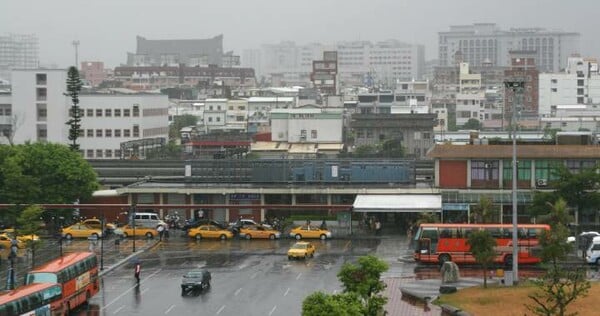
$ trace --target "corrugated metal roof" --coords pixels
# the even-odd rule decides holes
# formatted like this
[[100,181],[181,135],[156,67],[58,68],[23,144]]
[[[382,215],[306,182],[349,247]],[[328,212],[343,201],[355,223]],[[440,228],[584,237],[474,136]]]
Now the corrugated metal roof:
[[291,154],[294,153],[316,153],[317,151],[316,144],[292,144],[288,152]]
[[[556,159],[575,158],[600,159],[600,146],[594,145],[517,145],[517,157],[522,158]],[[475,158],[498,159],[507,159],[512,158],[512,145],[436,145],[428,152],[427,156],[431,158]]]

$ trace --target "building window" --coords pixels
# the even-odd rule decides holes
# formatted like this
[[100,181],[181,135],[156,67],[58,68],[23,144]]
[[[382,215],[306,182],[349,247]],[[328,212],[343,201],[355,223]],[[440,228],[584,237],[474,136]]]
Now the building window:
[[96,152],[96,157],[98,158],[102,158],[103,156],[103,150],[99,149],[97,149]]
[[94,153],[92,149],[88,149],[87,152],[86,156],[89,158],[93,158],[95,156],[93,155]]
[[105,157],[108,158],[112,158],[112,150],[108,149],[105,151]]
[[133,137],[140,137],[140,136],[139,133],[140,135],[139,125],[134,125],[133,128]]
[[220,122],[220,117],[216,117],[216,122]]
[[105,137],[112,137],[112,130],[110,129],[105,129]]
[[577,104],[583,104],[584,102],[584,97],[577,97]]
[[130,117],[130,109],[124,109],[123,112],[123,116],[126,117]]
[[428,140],[431,139],[431,136],[429,132],[423,132],[423,139],[424,139]]
[[208,122],[212,122],[212,117],[208,117]]
[[119,129],[115,129],[114,132],[114,137],[121,137],[121,130]]
[[133,117],[139,117],[140,113],[139,105],[134,105],[133,108]]
[[584,86],[584,80],[582,79],[578,79],[577,82],[577,86]]
[[102,137],[103,135],[103,130],[101,129],[97,129],[96,132],[96,137]]
[[121,109],[115,109],[114,112],[114,116],[116,117],[120,117],[121,115]]
[[111,117],[112,115],[112,109],[105,109],[105,116],[107,117]]
[[85,134],[84,129],[79,129],[78,134],[79,137],[85,137]]
[[584,89],[582,88],[578,88],[577,91],[577,95],[583,95],[584,93]]
[[46,104],[36,104],[37,112],[37,120],[40,121],[46,121],[47,117],[47,111]]
[[86,116],[89,117],[93,117],[93,109],[86,109]]
[[557,92],[557,88],[551,88],[551,92]]
[[96,109],[96,117],[101,117],[103,116],[103,112],[102,109]]
[[47,130],[46,125],[38,125],[37,132],[37,136],[38,140],[46,140],[47,138]]
[[374,134],[372,130],[367,130],[366,137],[366,138],[370,139],[374,137]]
[[311,137],[312,139],[316,139],[317,137],[317,130],[311,130]]
[[87,129],[87,137],[94,137],[94,130],[92,129]]
[[36,91],[36,100],[39,101],[45,101],[47,98],[47,89],[45,88],[37,88]]
[[[559,178],[558,174],[558,170],[562,164],[561,161],[555,160],[535,160],[535,177],[536,181],[542,179],[548,181],[556,180]],[[511,178],[512,180],[512,175]]]
[[46,85],[47,83],[47,75],[45,74],[36,74],[36,84],[39,85]]
[[471,163],[471,179],[477,181],[489,181],[498,180],[499,176],[499,161],[473,160]]
[[116,149],[115,148],[114,153],[115,158],[119,158],[121,157],[121,153],[120,149]]
[[124,129],[123,132],[124,137],[130,137],[130,130],[128,129]]
[[307,130],[304,130],[304,129],[300,131],[300,141],[306,141],[307,135]]
[[[517,181],[527,181],[531,180],[531,170],[532,160],[519,160],[517,166]],[[512,160],[503,160],[503,181],[512,181]]]

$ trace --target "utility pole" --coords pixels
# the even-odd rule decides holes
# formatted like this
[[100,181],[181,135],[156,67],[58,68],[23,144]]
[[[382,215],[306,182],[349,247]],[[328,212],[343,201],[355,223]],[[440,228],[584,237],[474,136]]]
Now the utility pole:
[[524,81],[520,80],[514,80],[510,81],[505,81],[505,87],[513,92],[513,101],[511,110],[512,112],[511,124],[512,136],[512,231],[512,244],[513,248],[512,255],[512,266],[513,280],[514,284],[518,284],[518,258],[519,248],[518,244],[517,205],[518,202],[517,197],[517,157],[516,159],[517,153],[516,137],[517,129],[517,104],[524,89]]
[[78,70],[79,69],[78,56],[78,49],[80,42],[79,40],[74,40],[72,43],[73,46],[75,50],[75,66]]

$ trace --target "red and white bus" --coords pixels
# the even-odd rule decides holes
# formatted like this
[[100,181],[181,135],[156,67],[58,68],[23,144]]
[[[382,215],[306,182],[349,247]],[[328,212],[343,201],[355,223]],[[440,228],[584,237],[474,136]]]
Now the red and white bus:
[[98,269],[97,258],[95,254],[91,252],[78,252],[65,255],[29,272],[26,277],[26,284],[41,283],[58,283],[62,289],[62,300],[64,305],[67,310],[71,310],[87,301],[99,291]]
[[[414,238],[415,251],[414,258],[417,262],[430,263],[442,263],[448,261],[452,261],[458,264],[476,263],[474,256],[470,252],[470,247],[467,242],[469,236],[473,231],[486,230],[495,238],[497,255],[494,262],[508,266],[512,265],[513,256],[512,237],[513,228],[511,224],[445,224],[433,223],[431,224],[421,224]],[[548,225],[532,224],[518,224],[518,264],[534,264],[540,262],[540,258],[534,255],[531,251],[538,246],[542,231],[551,229]]]
[[43,316],[60,315],[63,311],[62,296],[61,285],[53,283],[38,283],[22,286],[17,289],[5,292],[0,295],[0,316],[26,315],[29,316]]

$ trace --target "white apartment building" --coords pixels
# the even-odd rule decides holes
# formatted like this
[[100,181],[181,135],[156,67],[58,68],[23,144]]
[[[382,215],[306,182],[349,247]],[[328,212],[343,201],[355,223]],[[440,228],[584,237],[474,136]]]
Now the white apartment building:
[[539,73],[539,117],[551,117],[552,107],[556,105],[571,104],[590,104],[600,102],[600,74],[598,68],[598,62],[594,60],[590,60],[578,57],[574,57],[567,59],[568,67],[563,73]]
[[236,130],[243,132],[247,132],[248,110],[248,100],[242,99],[237,100],[227,100],[226,121],[226,126],[231,129]]
[[549,116],[541,117],[540,120],[540,128],[558,129],[569,132],[585,130],[598,133],[600,132],[600,104],[571,104],[567,105],[553,105]]
[[[80,99],[80,106],[84,113],[81,122],[81,136],[78,140],[80,148],[86,159],[116,159],[129,157],[130,153],[122,152],[121,143],[135,140],[155,138],[163,138],[166,142],[169,133],[168,120],[168,96],[155,94],[114,95],[98,94],[81,94]],[[141,150],[138,157],[143,158],[143,150]]]
[[[164,95],[138,94],[127,95],[111,94],[81,94],[79,104],[83,112],[80,134],[78,141],[82,153],[85,158],[118,158],[122,157],[121,146],[124,142],[146,138],[159,138],[168,139],[168,97]],[[68,135],[69,127],[66,123],[69,119],[71,99],[64,95],[66,88],[67,71],[63,69],[26,69],[11,72],[13,80],[11,106],[12,121],[6,122],[7,116],[1,118],[14,132],[13,142],[17,144],[40,141],[69,144]],[[6,108],[2,112],[6,114]]]
[[391,109],[391,114],[412,113],[431,113],[431,94],[428,81],[401,81],[396,84],[394,103]]
[[204,123],[207,130],[205,131],[208,133],[213,130],[219,129],[223,129],[226,124],[226,119],[227,105],[228,99],[221,98],[217,99],[207,99],[204,101],[205,105],[204,110]]
[[478,92],[476,93],[470,93],[466,94],[458,93],[456,96],[456,125],[461,126],[468,122],[471,119],[475,119],[481,122],[485,119],[485,111],[483,103],[485,96],[484,92]]
[[510,66],[509,50],[536,50],[536,66],[542,72],[557,72],[566,67],[567,57],[580,52],[580,33],[548,30],[541,28],[512,28],[508,31],[502,30],[494,23],[477,23],[472,25],[465,25],[451,26],[449,31],[439,32],[439,66],[451,66],[454,62],[457,52],[461,53],[464,61],[476,67],[483,65],[486,60],[490,61],[493,66]]
[[271,110],[271,139],[275,142],[302,143],[342,143],[343,115],[342,109],[325,109],[306,107],[307,108],[283,109],[275,109]]
[[264,128],[269,126],[270,112],[274,109],[289,109],[295,107],[295,97],[275,97],[252,97],[248,98],[248,133],[254,133],[261,132]]

